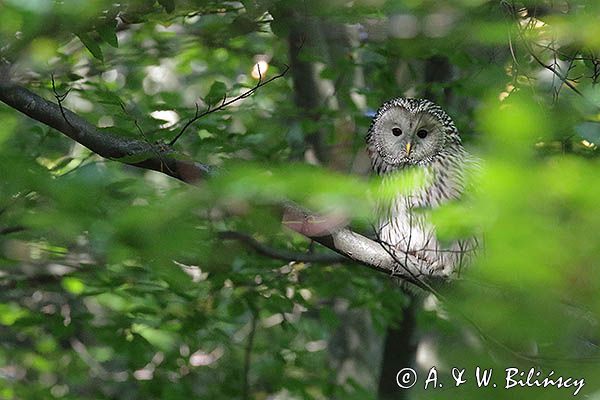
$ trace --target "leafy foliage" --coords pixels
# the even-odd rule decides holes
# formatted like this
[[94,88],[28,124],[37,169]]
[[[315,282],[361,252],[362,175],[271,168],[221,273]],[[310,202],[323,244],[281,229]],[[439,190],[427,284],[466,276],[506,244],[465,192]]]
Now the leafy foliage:
[[[597,352],[600,281],[598,151],[600,121],[598,3],[593,0],[505,2],[462,0],[446,4],[430,1],[220,1],[194,0],[124,1],[7,1],[0,10],[0,59],[12,64],[15,79],[50,100],[55,98],[50,76],[56,79],[56,93],[68,93],[62,104],[107,132],[152,143],[169,143],[201,107],[209,108],[241,94],[290,67],[289,73],[237,102],[192,124],[174,147],[188,158],[218,166],[215,178],[192,188],[156,172],[143,171],[101,158],[57,132],[0,104],[0,399],[63,398],[67,399],[298,398],[376,398],[380,355],[357,356],[339,334],[353,328],[358,348],[381,344],[387,328],[400,326],[408,297],[391,278],[352,264],[285,262],[265,257],[236,241],[222,240],[221,231],[241,231],[272,247],[292,252],[325,252],[282,227],[278,205],[289,198],[315,211],[338,214],[362,232],[370,232],[379,183],[369,177],[363,147],[372,112],[384,101],[399,95],[427,96],[439,102],[455,120],[465,140],[485,161],[471,197],[435,212],[440,234],[449,238],[484,231],[486,252],[462,279],[442,288],[436,301],[429,297],[417,312],[416,343],[430,358],[416,366],[427,371],[427,362],[438,364],[444,382],[451,382],[450,367],[534,368],[587,379],[584,394],[592,396],[600,389]],[[480,389],[471,382],[461,387],[424,391],[422,385],[403,393],[412,398],[567,398],[572,392],[556,388]],[[366,377],[346,371],[368,364]],[[367,340],[358,333],[374,332]]]

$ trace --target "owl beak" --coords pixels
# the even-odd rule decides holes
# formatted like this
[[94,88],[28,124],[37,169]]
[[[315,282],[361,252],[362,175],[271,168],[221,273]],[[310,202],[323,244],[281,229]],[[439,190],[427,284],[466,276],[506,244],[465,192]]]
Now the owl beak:
[[411,148],[412,146],[410,142],[409,141],[406,145],[406,152],[407,156],[410,155]]

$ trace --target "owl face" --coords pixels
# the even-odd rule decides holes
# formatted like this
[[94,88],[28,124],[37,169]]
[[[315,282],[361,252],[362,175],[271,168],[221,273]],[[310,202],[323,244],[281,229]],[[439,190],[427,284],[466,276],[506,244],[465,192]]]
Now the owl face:
[[384,104],[378,112],[372,124],[367,137],[367,141],[374,165],[380,163],[385,164],[386,169],[394,169],[409,165],[425,165],[431,162],[451,141],[460,142],[455,126],[449,116],[436,105],[427,100],[399,98]]

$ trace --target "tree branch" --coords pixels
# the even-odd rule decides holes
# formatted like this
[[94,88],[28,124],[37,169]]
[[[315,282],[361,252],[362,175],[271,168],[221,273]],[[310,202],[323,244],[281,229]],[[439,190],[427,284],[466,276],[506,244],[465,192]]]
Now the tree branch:
[[[407,254],[405,260],[398,260],[379,240],[373,240],[353,231],[345,226],[332,227],[331,220],[326,218],[324,223],[313,214],[292,203],[286,203],[284,207],[284,213],[283,224],[289,228],[352,260],[378,271],[397,277],[421,287],[426,287],[430,286],[422,273],[419,261],[412,255]],[[428,277],[435,279],[444,279],[441,277]]]
[[[141,168],[158,171],[187,183],[193,184],[210,175],[214,168],[205,164],[185,159],[166,145],[154,145],[145,141],[121,137],[101,131],[84,119],[66,108],[47,100],[8,80],[0,71],[0,101],[34,119],[55,129],[81,144],[100,156]],[[398,269],[397,262],[380,244],[345,227],[329,227],[325,229],[315,229],[315,216],[293,204],[288,203],[283,206],[285,213],[284,224],[291,229],[315,241],[345,257],[383,273],[414,282],[413,275],[420,276],[418,262],[412,261]],[[244,240],[262,254],[286,260],[293,258],[301,261],[295,254],[292,258],[290,253],[279,251],[275,252],[257,242]]]
[[9,234],[21,232],[26,230],[27,229],[23,226],[13,226],[9,227],[6,227],[0,228],[0,235],[7,235]]
[[294,252],[273,248],[266,245],[260,242],[249,235],[244,233],[233,231],[225,231],[219,233],[219,237],[226,240],[236,240],[255,250],[259,254],[271,258],[284,261],[294,261],[312,263],[332,263],[341,262],[348,259],[340,254],[321,254]]
[[100,156],[141,168],[158,171],[188,183],[193,183],[209,175],[212,170],[211,166],[185,159],[167,146],[152,144],[145,141],[127,138],[104,132],[99,130],[93,125],[68,109],[43,98],[23,87],[4,79],[0,75],[0,101],[30,117],[55,129],[81,144]]
[[227,95],[224,96],[220,105],[215,108],[213,108],[209,105],[206,111],[199,113],[199,108],[197,102],[195,116],[186,123],[181,130],[168,144],[172,147],[188,128],[198,120],[209,114],[219,111],[240,100],[248,97],[255,93],[257,90],[275,80],[283,77],[289,71],[289,66],[286,65],[284,69],[280,74],[276,75],[265,81],[264,82],[258,63],[257,68],[259,76],[259,79],[256,85],[250,89],[234,98],[227,100]]

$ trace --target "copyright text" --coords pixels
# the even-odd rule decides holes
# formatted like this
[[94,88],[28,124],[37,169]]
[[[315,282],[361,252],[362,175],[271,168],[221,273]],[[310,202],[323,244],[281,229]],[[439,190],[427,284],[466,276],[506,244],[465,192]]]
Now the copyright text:
[[524,370],[512,367],[496,372],[492,369],[485,369],[478,366],[469,372],[466,368],[451,368],[451,380],[442,383],[437,368],[433,367],[419,376],[415,369],[409,368],[403,368],[396,374],[396,384],[403,389],[409,389],[420,383],[425,390],[441,388],[446,385],[457,387],[469,383],[474,384],[477,388],[489,387],[507,390],[520,387],[525,388],[552,388],[569,390],[573,396],[577,396],[585,384],[585,379],[559,375],[553,370],[545,371],[535,368]]

